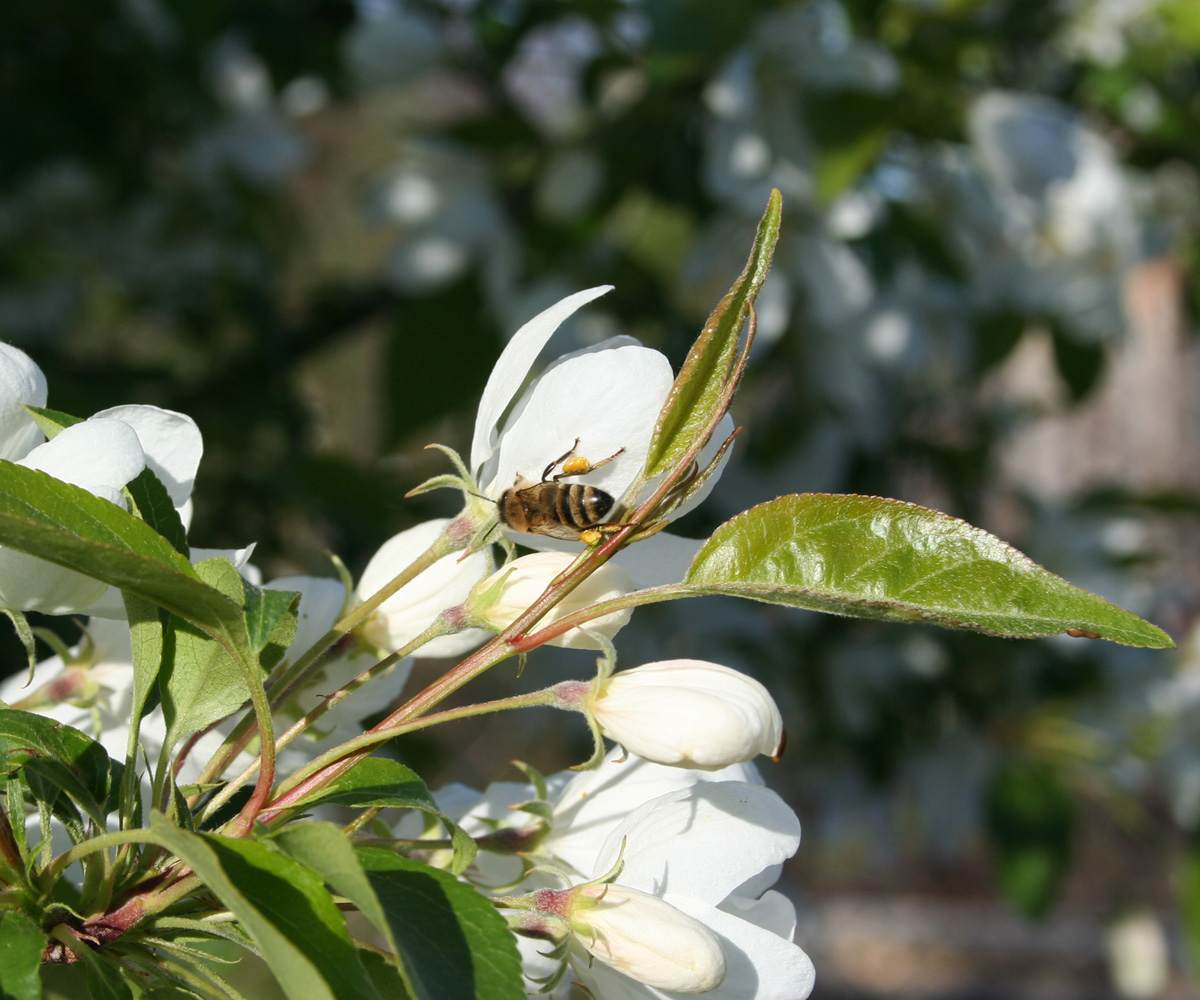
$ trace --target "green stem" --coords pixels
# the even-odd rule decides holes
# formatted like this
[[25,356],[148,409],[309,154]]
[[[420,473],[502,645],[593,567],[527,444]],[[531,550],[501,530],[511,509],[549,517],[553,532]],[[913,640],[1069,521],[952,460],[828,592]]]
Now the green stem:
[[[394,737],[443,723],[512,709],[552,705],[558,701],[553,687],[534,692],[448,710],[385,729],[377,727],[329,751],[298,771],[281,785],[274,800],[260,818],[265,822],[271,821],[284,809],[295,805],[331,780],[327,775],[332,767],[351,757],[355,762],[376,746]],[[320,776],[322,780],[312,781],[315,776]],[[333,777],[345,772],[342,768]]]
[[670,584],[632,592],[613,599],[588,606],[570,615],[563,616],[544,628],[523,637],[512,644],[515,652],[526,652],[590,621],[618,611],[684,597],[702,596],[700,592],[680,584]]
[[[400,649],[381,660],[329,696],[299,719],[275,741],[275,753],[279,752],[314,722],[336,705],[365,684],[393,668],[396,663],[427,642],[450,631],[448,627],[440,617],[423,632]],[[253,760],[243,771],[225,785],[206,805],[200,819],[201,824],[226,802],[251,778],[261,765],[261,755]]]
[[[461,541],[457,539],[465,533],[456,529],[457,520],[450,523],[429,548],[375,594],[345,613],[327,633],[294,662],[284,668],[271,685],[270,706],[275,708],[284,703],[326,652],[343,636],[353,631],[384,602],[443,557],[464,547],[469,534]],[[235,728],[197,778],[195,784],[211,783],[218,778],[254,736],[256,725],[254,716],[247,716]]]
[[101,835],[82,842],[71,848],[51,861],[38,876],[39,886],[43,893],[49,893],[55,881],[72,863],[94,852],[106,850],[111,847],[137,843],[156,843],[155,839],[145,829],[129,829]]

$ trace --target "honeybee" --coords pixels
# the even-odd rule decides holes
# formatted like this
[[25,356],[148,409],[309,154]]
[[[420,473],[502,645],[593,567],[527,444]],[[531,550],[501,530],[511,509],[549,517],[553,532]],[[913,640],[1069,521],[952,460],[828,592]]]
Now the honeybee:
[[[599,525],[614,506],[614,498],[604,490],[586,484],[565,484],[558,481],[566,477],[586,474],[607,464],[625,451],[624,447],[598,463],[592,464],[585,458],[574,454],[579,442],[578,437],[567,452],[546,466],[540,482],[535,483],[519,476],[513,486],[503,492],[496,503],[500,522],[515,531],[531,534],[539,534],[570,541],[581,540],[591,544],[598,540],[603,530]],[[554,469],[560,464],[563,472],[550,476]]]

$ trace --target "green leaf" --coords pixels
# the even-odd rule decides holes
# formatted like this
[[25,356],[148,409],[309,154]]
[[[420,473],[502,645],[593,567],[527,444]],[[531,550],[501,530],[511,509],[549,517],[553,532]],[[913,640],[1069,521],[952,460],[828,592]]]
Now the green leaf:
[[38,1000],[42,995],[40,969],[43,951],[48,940],[47,936],[36,924],[23,914],[13,911],[0,914],[0,1000]]
[[361,760],[356,765],[323,788],[295,804],[306,809],[318,804],[333,804],[355,808],[386,807],[418,809],[437,818],[449,832],[453,846],[454,856],[450,866],[453,874],[459,874],[467,868],[476,854],[476,843],[459,825],[441,812],[424,782],[410,769],[396,761],[386,758],[369,757]]
[[265,959],[286,995],[294,1000],[378,1000],[379,996],[360,962],[341,913],[318,876],[294,860],[253,841],[235,840],[210,834],[191,834],[173,827],[161,814],[153,813],[149,828],[159,843],[184,861],[234,915]]
[[995,776],[988,789],[986,803],[986,822],[996,858],[998,880],[1004,895],[1028,916],[1035,918],[1044,915],[1052,903],[1069,865],[1074,821],[1074,806],[1051,769],[1039,762],[1019,762],[1010,764]]
[[0,608],[0,612],[10,619],[25,651],[30,671],[36,666],[37,662],[36,640],[31,627],[25,614],[15,609]]
[[52,439],[65,428],[84,421],[83,419],[66,413],[48,408],[38,407],[26,404],[22,404],[25,410],[48,439]]
[[300,596],[298,592],[259,588],[243,580],[245,616],[252,651],[258,654],[263,671],[268,671],[280,661],[287,651],[295,634]]
[[115,966],[95,955],[89,953],[85,958],[87,984],[91,1000],[133,1000],[133,994],[128,982],[120,970]]
[[[287,828],[271,837],[273,843],[285,853],[321,876],[330,887],[353,903],[383,936],[394,955],[397,949],[386,914],[346,834],[332,823],[308,821]],[[411,992],[411,987],[405,982],[406,992]]]
[[188,623],[172,617],[168,625],[160,683],[161,700],[167,731],[163,752],[168,752],[184,737],[226,717],[240,708],[248,699],[247,684],[237,662],[222,645]]
[[469,885],[440,870],[382,849],[363,847],[356,852],[386,914],[400,961],[407,974],[415,1000],[525,1000],[521,964],[514,936],[490,902]]
[[982,530],[950,516],[907,502],[851,495],[805,494],[781,497],[748,510],[721,525],[696,556],[679,589],[694,595],[719,593],[848,616],[909,622],[920,621],[996,635],[1026,638],[1071,632],[1134,646],[1169,648],[1175,644],[1162,630],[1043,569],[1015,549]]
[[166,488],[150,468],[146,467],[132,480],[125,487],[136,508],[135,513],[158,533],[168,540],[174,549],[186,558],[189,554],[186,531]]
[[728,381],[738,350],[739,339],[751,305],[766,278],[779,234],[782,208],[781,195],[777,189],[772,192],[765,214],[760,222],[754,244],[744,270],[710,316],[690,350],[660,413],[650,446],[644,475],[651,479],[673,468],[682,457],[705,440],[728,403]]
[[34,772],[73,799],[100,825],[104,826],[111,773],[111,762],[103,747],[77,730],[39,715],[13,709],[0,709],[0,774],[11,775],[24,768]]
[[236,648],[248,648],[241,605],[201,581],[190,563],[150,526],[111,503],[38,471],[0,460],[0,543],[139,595],[230,642]]
[[378,953],[360,949],[359,956],[367,972],[380,995],[388,1000],[411,1000],[412,996],[397,967]]

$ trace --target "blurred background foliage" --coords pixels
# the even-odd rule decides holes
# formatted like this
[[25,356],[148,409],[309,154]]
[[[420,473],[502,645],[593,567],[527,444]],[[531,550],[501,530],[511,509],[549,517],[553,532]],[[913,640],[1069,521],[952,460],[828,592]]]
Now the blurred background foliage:
[[[559,335],[557,351],[628,332],[679,360],[704,317],[739,270],[770,187],[784,192],[785,234],[759,305],[760,338],[735,415],[747,428],[712,500],[679,527],[695,538],[750,504],[790,491],[886,494],[939,508],[996,532],[1051,569],[1164,626],[1181,644],[1173,655],[1071,639],[1019,642],[708,600],[642,611],[620,640],[624,665],[667,655],[707,655],[763,678],[788,715],[791,749],[767,777],[802,814],[807,836],[792,876],[823,997],[1191,996],[1200,926],[1200,636],[1200,358],[1193,325],[1200,278],[1200,6],[1193,0],[205,0],[45,0],[0,4],[0,336],[28,350],[48,374],[51,406],[80,415],[121,402],[151,402],[193,415],[206,439],[190,539],[200,546],[256,545],[265,576],[331,572],[323,551],[336,550],[356,572],[390,534],[454,507],[448,494],[402,501],[402,492],[443,467],[429,440],[466,448],[476,398],[507,332],[566,292],[605,282],[617,287]],[[574,759],[540,726],[487,731],[474,743],[487,781],[498,758],[523,757],[554,771]],[[427,777],[463,777],[434,744],[423,749]]]

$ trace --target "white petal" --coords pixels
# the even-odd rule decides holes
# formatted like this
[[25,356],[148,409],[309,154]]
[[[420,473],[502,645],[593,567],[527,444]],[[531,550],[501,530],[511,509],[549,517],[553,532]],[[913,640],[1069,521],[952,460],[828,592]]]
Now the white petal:
[[539,481],[546,465],[570,449],[577,438],[576,454],[596,463],[626,449],[610,463],[588,474],[569,480],[599,487],[619,499],[644,465],[655,423],[674,380],[669,363],[662,353],[639,346],[624,346],[617,349],[579,355],[547,371],[521,400],[502,432],[496,469],[483,492],[496,497],[519,477]]
[[597,855],[612,830],[639,806],[664,794],[690,788],[700,782],[735,781],[761,785],[761,779],[753,765],[748,763],[739,764],[717,771],[698,771],[660,765],[632,757],[622,760],[624,752],[615,752],[597,769],[574,775],[556,797],[552,832],[546,843],[546,849],[587,878],[592,877]]
[[624,844],[625,865],[620,877],[622,884],[652,892],[678,893],[717,905],[744,882],[769,867],[780,864],[795,853],[800,841],[800,823],[790,808],[772,790],[739,782],[708,782],[661,796],[637,808],[609,834],[593,865],[593,875],[603,873],[615,864]]
[[45,407],[47,397],[46,380],[39,367],[22,350],[0,342],[0,459],[15,461],[25,456],[31,449],[44,440],[44,436],[21,404]]
[[[463,604],[475,584],[486,575],[490,567],[488,557],[481,551],[461,560],[457,553],[444,557],[388,598],[360,628],[360,635],[380,649],[395,650],[405,645],[427,628],[442,611]],[[364,571],[355,592],[358,601],[368,598],[388,583],[432,545],[449,520],[435,518],[391,537],[373,556]],[[435,640],[420,649],[416,655],[423,656],[453,655],[460,649],[465,652],[479,643],[486,634],[473,630]]]
[[53,439],[37,447],[17,464],[43,471],[54,477],[96,493],[102,488],[119,489],[140,473],[145,466],[145,459],[137,434],[128,424],[113,418],[89,419],[64,429]]
[[796,923],[796,913],[794,904],[783,894],[774,890],[768,890],[758,898],[749,898],[734,894],[727,898],[719,908],[732,915],[748,921],[787,940],[793,940]]
[[524,324],[511,338],[495,364],[484,390],[477,413],[472,445],[470,467],[477,473],[491,455],[497,438],[497,424],[514,397],[524,383],[534,362],[549,339],[561,324],[579,308],[611,290],[613,286],[605,285],[581,291],[563,299]]
[[815,977],[812,962],[800,947],[770,931],[694,899],[667,894],[666,899],[679,909],[700,921],[719,937],[727,964],[727,973],[723,983],[705,996],[706,1000],[804,1000],[812,993]]
[[25,554],[6,548],[0,550],[0,606],[25,611],[35,611],[55,615],[79,613],[101,597],[107,589],[107,584]]
[[184,414],[148,405],[122,405],[98,412],[93,418],[114,417],[125,421],[136,431],[146,457],[146,463],[165,486],[175,507],[180,507],[190,496],[203,448],[200,431],[192,418]]

